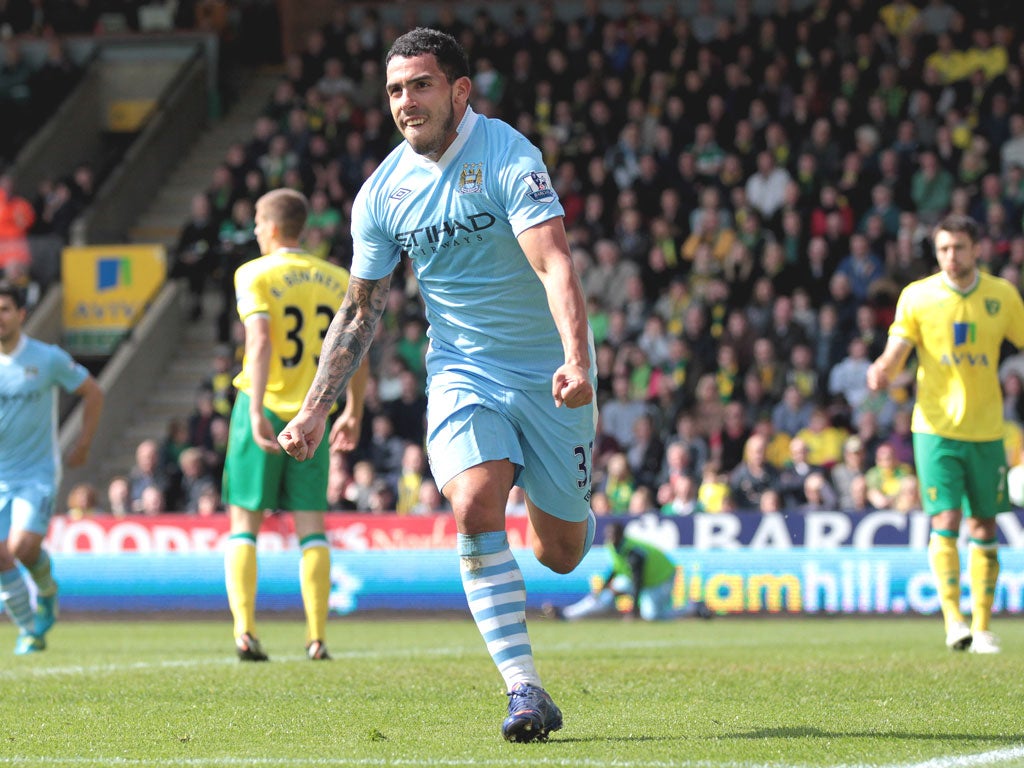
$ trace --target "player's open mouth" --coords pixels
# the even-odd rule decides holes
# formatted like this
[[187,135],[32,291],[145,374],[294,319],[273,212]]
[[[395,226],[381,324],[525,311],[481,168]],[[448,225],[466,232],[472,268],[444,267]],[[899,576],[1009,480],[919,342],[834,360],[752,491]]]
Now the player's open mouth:
[[416,116],[414,117],[408,118],[403,122],[407,128],[413,128],[422,126],[426,122],[426,118],[421,116]]

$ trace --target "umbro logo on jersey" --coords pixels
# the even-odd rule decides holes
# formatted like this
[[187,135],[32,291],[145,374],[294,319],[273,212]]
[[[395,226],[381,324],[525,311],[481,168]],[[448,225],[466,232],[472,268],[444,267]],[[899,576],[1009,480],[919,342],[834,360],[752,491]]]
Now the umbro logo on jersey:
[[411,190],[406,188],[397,188],[388,198],[396,201],[401,200],[409,194],[411,193]]

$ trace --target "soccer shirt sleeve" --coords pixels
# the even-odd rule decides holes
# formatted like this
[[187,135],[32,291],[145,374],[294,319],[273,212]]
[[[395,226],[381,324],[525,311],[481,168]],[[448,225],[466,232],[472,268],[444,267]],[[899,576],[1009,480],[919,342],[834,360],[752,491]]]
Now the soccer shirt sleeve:
[[527,229],[557,216],[563,216],[564,212],[538,149],[523,137],[519,136],[510,143],[502,168],[501,179],[501,195],[513,233],[517,236]]
[[918,347],[921,340],[919,323],[916,316],[917,294],[916,288],[912,285],[903,290],[898,300],[893,321],[889,329],[889,335],[904,339],[913,346]]
[[267,314],[269,310],[269,304],[262,288],[262,282],[259,275],[250,265],[257,262],[251,262],[236,271],[235,280],[237,308],[238,314],[243,323],[251,316],[258,314]]
[[69,392],[77,390],[89,375],[88,369],[75,361],[66,351],[59,347],[51,347],[53,358],[53,372],[54,380],[64,389]]
[[353,240],[353,258],[350,276],[362,279],[377,280],[391,274],[400,259],[401,251],[377,223],[378,212],[374,210],[376,195],[375,176],[370,179],[356,195],[352,208],[351,232]]
[[1010,296],[1009,305],[1010,319],[1007,325],[1007,329],[1006,338],[1019,349],[1024,350],[1024,302],[1019,293],[1011,284],[1009,292]]

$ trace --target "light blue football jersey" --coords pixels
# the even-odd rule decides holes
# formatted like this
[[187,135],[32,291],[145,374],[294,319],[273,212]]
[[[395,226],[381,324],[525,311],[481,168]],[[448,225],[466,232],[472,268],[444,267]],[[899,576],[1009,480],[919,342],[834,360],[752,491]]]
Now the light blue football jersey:
[[410,259],[424,301],[431,342],[427,357],[428,375],[443,369],[464,370],[501,385],[522,388],[550,388],[552,374],[564,361],[564,351],[541,283],[515,238],[524,230],[564,213],[538,149],[507,123],[479,115],[468,109],[458,128],[458,137],[437,163],[418,155],[405,141],[391,152],[366,182],[355,199],[352,215],[354,254],[351,275],[365,279],[379,279],[391,273],[404,252]]
[[0,490],[7,490],[28,482],[57,483],[59,469],[58,416],[57,386],[70,392],[79,388],[89,374],[86,368],[74,361],[66,350],[23,336],[11,355],[0,354]]

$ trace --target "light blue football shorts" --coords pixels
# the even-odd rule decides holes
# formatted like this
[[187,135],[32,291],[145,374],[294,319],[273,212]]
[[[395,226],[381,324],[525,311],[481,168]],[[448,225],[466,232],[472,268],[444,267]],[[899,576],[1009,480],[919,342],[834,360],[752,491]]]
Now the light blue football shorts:
[[428,458],[433,476],[439,489],[462,471],[487,461],[507,459],[516,465],[515,484],[521,487],[534,504],[550,515],[571,522],[586,520],[590,507],[593,441],[595,437],[597,413],[596,403],[574,409],[555,406],[550,390],[526,390],[501,387],[478,376],[460,371],[443,371],[431,376],[428,391],[427,426]]
[[9,537],[11,528],[32,532],[43,536],[47,534],[54,507],[54,488],[50,484],[29,482],[4,490],[0,490],[0,541],[6,541]]

